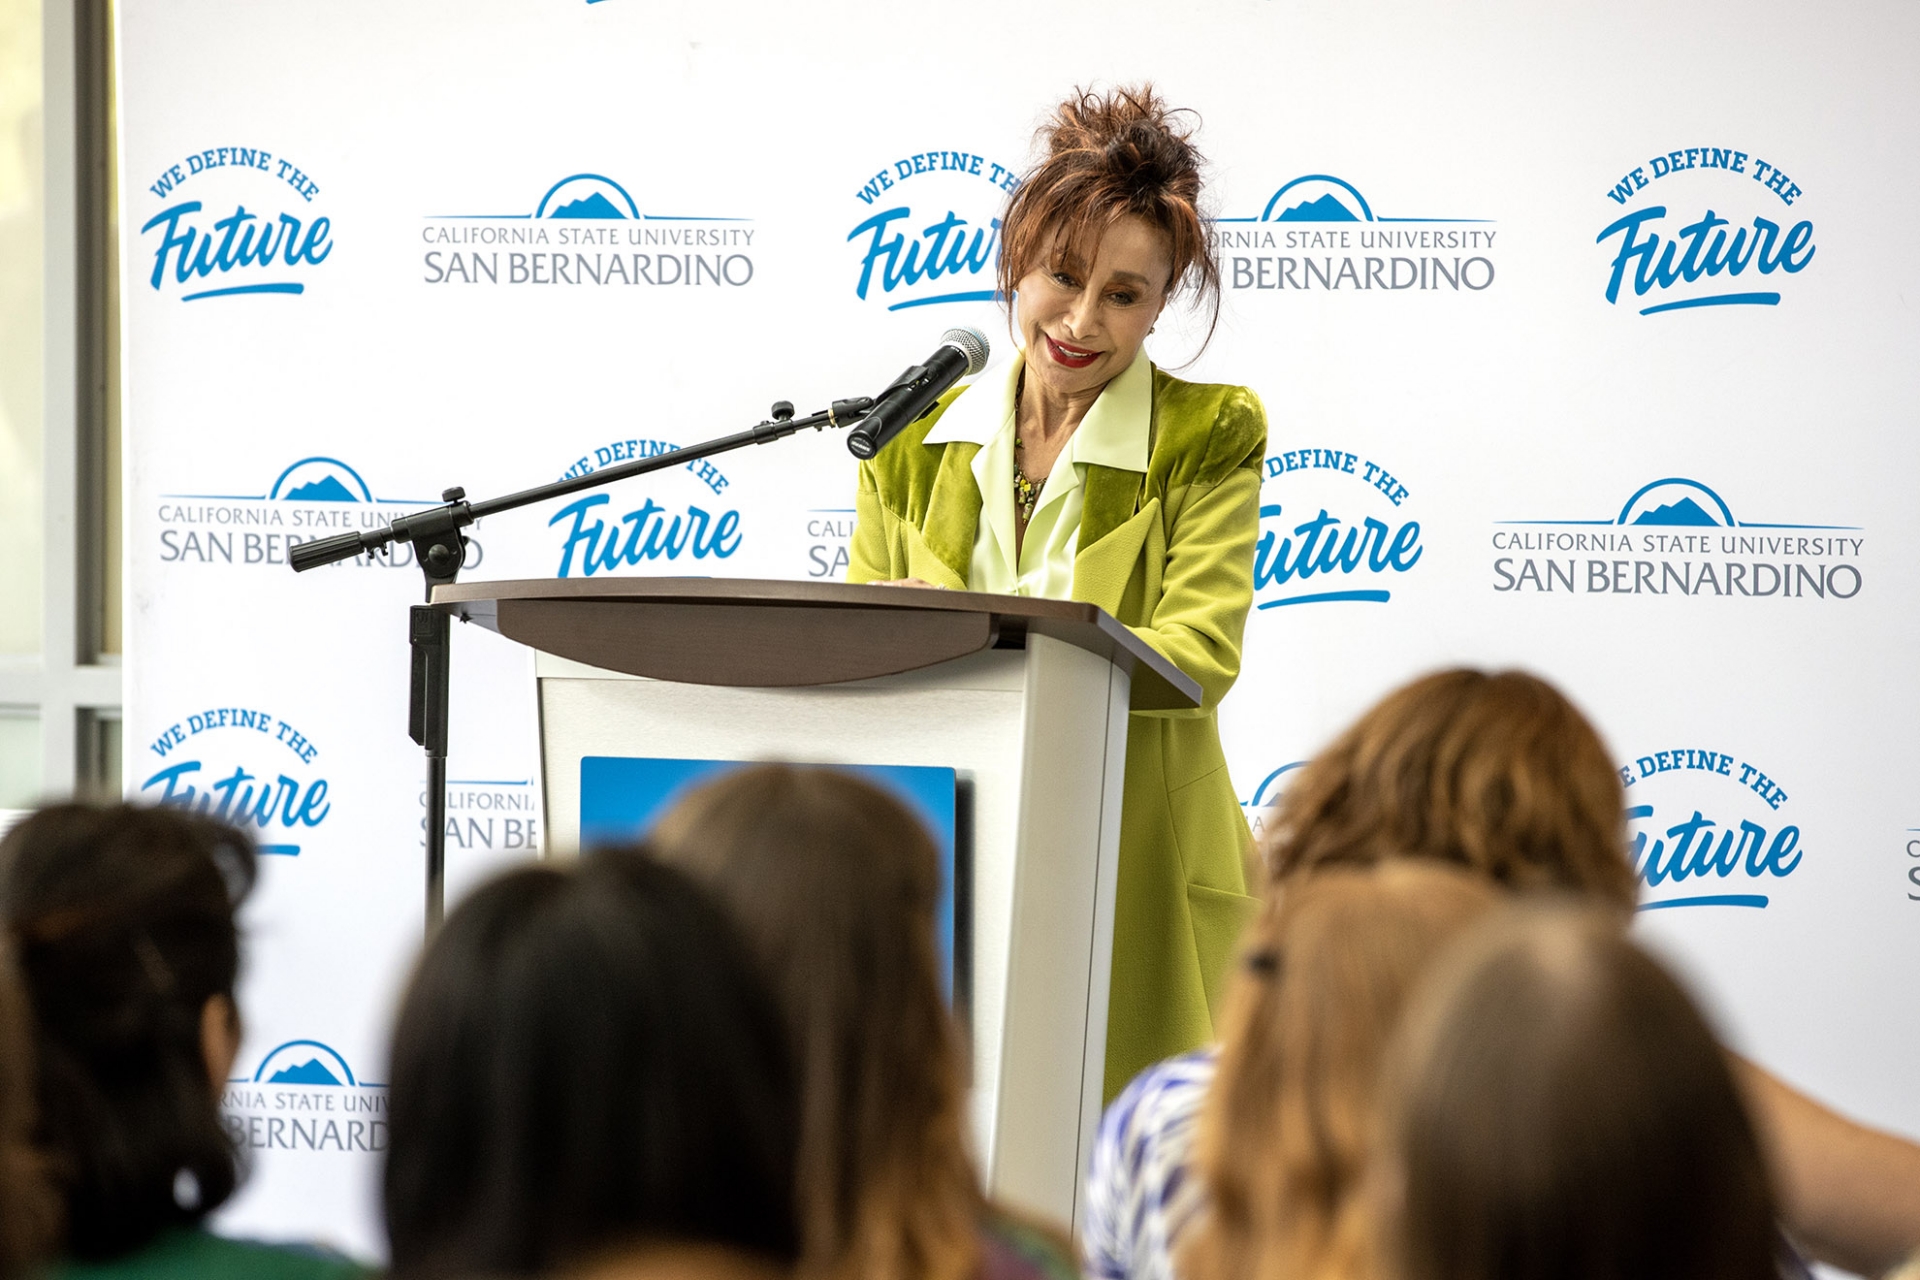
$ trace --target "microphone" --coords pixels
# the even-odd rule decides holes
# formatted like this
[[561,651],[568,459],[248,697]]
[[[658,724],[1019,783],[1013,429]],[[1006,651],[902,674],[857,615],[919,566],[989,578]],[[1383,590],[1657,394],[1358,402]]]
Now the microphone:
[[876,398],[875,407],[851,430],[847,442],[850,453],[863,460],[871,458],[904,428],[925,415],[945,391],[962,377],[979,373],[986,366],[990,344],[979,330],[968,327],[948,329],[941,337],[941,344],[925,363],[910,367]]

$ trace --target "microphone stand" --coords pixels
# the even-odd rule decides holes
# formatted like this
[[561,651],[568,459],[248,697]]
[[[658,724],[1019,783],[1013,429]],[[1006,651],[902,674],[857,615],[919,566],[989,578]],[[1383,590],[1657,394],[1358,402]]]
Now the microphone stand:
[[769,419],[743,432],[480,502],[467,502],[464,488],[451,487],[442,492],[443,505],[396,518],[381,530],[343,534],[296,544],[288,550],[288,562],[296,573],[364,554],[381,552],[397,541],[410,545],[425,579],[426,604],[410,606],[409,635],[411,650],[409,736],[425,750],[427,767],[426,864],[426,925],[430,934],[444,915],[445,832],[450,640],[450,615],[431,606],[433,588],[454,583],[464,560],[467,540],[461,530],[485,517],[748,446],[769,443],[803,430],[850,426],[874,407],[873,397],[835,401],[829,409],[797,418],[791,402],[776,402]]

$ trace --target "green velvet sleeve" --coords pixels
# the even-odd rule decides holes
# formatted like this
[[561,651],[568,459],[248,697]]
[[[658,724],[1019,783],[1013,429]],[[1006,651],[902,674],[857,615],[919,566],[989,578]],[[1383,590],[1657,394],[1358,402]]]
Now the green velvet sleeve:
[[1205,461],[1181,493],[1171,491],[1166,560],[1159,599],[1148,625],[1132,629],[1202,685],[1204,708],[1217,707],[1239,675],[1245,623],[1252,604],[1254,559],[1258,530],[1260,468],[1267,435],[1264,409],[1253,392],[1237,389],[1224,402],[1207,440]]

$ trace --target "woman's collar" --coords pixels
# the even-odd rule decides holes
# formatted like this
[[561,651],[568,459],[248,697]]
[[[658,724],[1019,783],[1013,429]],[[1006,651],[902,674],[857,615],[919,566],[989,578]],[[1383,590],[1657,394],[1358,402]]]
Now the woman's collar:
[[[1143,347],[1124,371],[1107,384],[1074,433],[1073,461],[1144,473],[1148,463],[1152,409],[1153,367]],[[956,398],[925,437],[925,444],[970,443],[985,447],[1003,431],[1011,430],[1016,410],[1015,396],[1026,358],[1024,349],[1016,354],[997,384],[988,377]]]
[[1002,431],[1010,428],[1016,408],[1015,398],[1025,360],[1024,351],[1017,351],[996,382],[991,372],[957,396],[924,438],[924,444],[970,443],[985,447]]

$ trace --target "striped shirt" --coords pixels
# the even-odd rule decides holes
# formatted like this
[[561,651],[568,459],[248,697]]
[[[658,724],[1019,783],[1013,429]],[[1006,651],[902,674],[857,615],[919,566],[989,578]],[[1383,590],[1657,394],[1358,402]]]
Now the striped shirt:
[[[1212,1046],[1158,1063],[1135,1078],[1104,1113],[1089,1166],[1081,1233],[1082,1263],[1087,1280],[1174,1280],[1173,1260],[1181,1235],[1205,1212],[1205,1196],[1191,1163],[1198,1118],[1216,1072],[1218,1049]],[[1777,1239],[1780,1280],[1815,1280],[1809,1265],[1783,1231]]]
[[1090,1280],[1174,1280],[1173,1255],[1180,1235],[1204,1206],[1204,1195],[1190,1165],[1197,1120],[1216,1069],[1217,1049],[1209,1047],[1158,1063],[1135,1078],[1105,1111],[1090,1161],[1081,1227],[1082,1266]]

